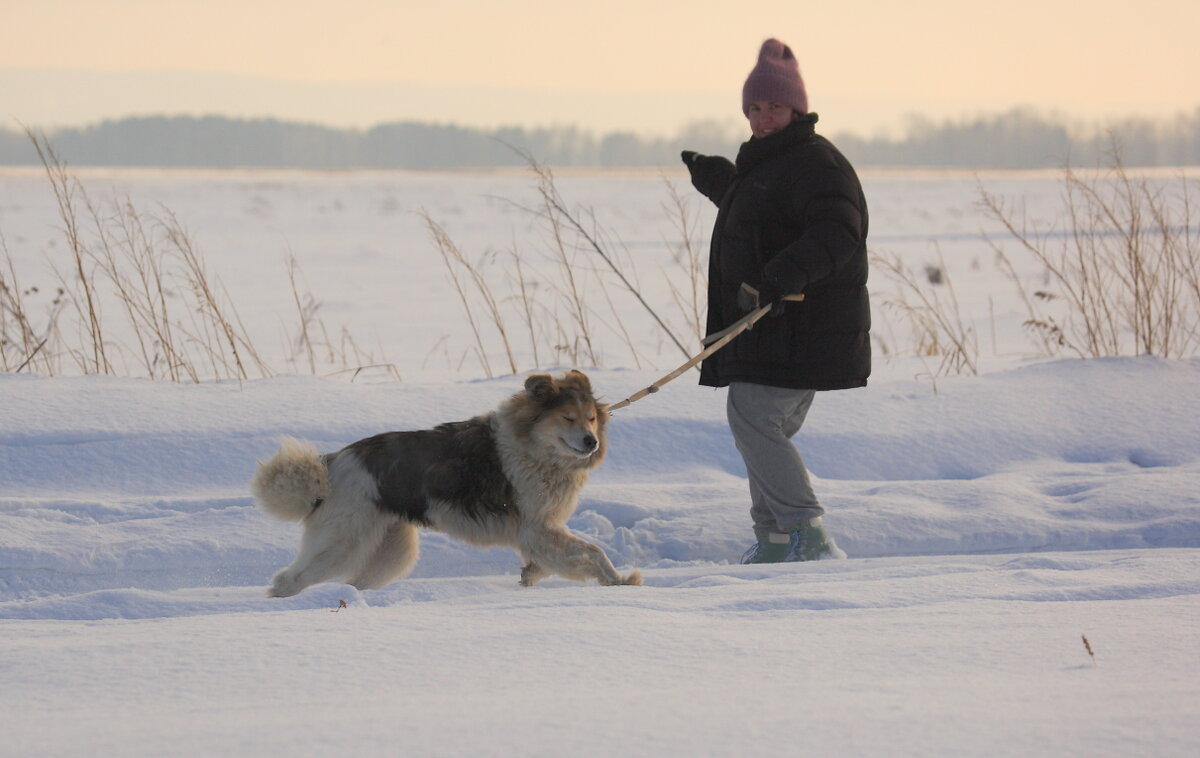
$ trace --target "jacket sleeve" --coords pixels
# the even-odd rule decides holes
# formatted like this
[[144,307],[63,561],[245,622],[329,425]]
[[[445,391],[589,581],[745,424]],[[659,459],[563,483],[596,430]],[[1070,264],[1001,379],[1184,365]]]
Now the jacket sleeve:
[[719,207],[722,198],[732,183],[736,173],[736,169],[733,163],[724,157],[716,156],[702,156],[695,167],[690,167],[691,180],[694,187]]
[[841,269],[861,249],[863,221],[862,194],[856,179],[831,166],[806,179],[803,183],[808,189],[801,190],[799,185],[789,196],[789,213],[800,222],[802,231],[801,236],[778,252],[764,267],[764,279],[777,281],[789,293],[799,293],[812,283],[819,282]]

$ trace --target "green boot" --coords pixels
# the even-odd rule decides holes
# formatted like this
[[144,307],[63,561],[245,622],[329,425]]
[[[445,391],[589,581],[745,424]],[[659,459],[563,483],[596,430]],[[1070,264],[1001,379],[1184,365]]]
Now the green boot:
[[776,563],[786,560],[789,551],[790,534],[774,532],[759,528],[755,528],[756,544],[746,551],[741,560],[742,564]]
[[835,543],[825,530],[821,518],[817,517],[798,526],[789,533],[789,543],[784,561],[792,562],[831,559],[846,559],[846,554]]

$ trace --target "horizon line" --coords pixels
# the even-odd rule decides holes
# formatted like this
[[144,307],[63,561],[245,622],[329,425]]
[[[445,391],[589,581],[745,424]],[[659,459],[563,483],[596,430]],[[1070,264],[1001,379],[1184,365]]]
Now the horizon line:
[[[66,131],[83,131],[111,124],[141,120],[223,120],[233,122],[267,122],[324,129],[332,131],[365,133],[377,128],[401,124],[460,129],[485,133],[515,129],[529,132],[577,130],[590,136],[631,134],[641,139],[674,139],[689,129],[708,126],[726,130],[725,137],[732,137],[742,126],[737,118],[721,119],[701,117],[683,123],[671,134],[637,131],[631,128],[607,128],[591,127],[575,122],[541,123],[520,123],[504,122],[493,125],[472,124],[450,119],[442,120],[413,117],[400,117],[379,121],[366,125],[343,125],[303,117],[269,114],[254,115],[195,110],[191,111],[148,111],[98,117],[89,121],[46,125],[26,122],[10,114],[18,130],[0,122],[0,129],[11,131],[30,129],[51,133]],[[1134,113],[1091,119],[1027,104],[1018,104],[1005,108],[950,116],[932,117],[916,111],[905,114],[901,135],[864,134],[850,129],[841,129],[830,133],[868,140],[908,138],[914,128],[925,126],[943,128],[998,121],[1006,117],[1027,116],[1045,123],[1064,127],[1074,136],[1080,136],[1080,130],[1096,130],[1126,122],[1148,121],[1159,125],[1179,118],[1200,117],[1200,100],[1196,105],[1167,114],[1149,115]]]
[[[107,121],[160,116],[218,116],[233,119],[269,119],[341,129],[367,130],[388,123],[435,123],[490,130],[513,127],[528,129],[575,128],[598,134],[621,132],[646,137],[668,137],[697,124],[717,124],[736,132],[746,125],[740,111],[740,97],[700,90],[660,92],[599,90],[568,90],[519,85],[435,84],[401,80],[325,82],[195,69],[113,70],[0,66],[0,90],[5,91],[4,114],[43,129],[82,128]],[[1129,102],[1113,107],[1056,100],[1043,102],[1030,98],[997,108],[990,103],[910,98],[901,93],[845,94],[810,88],[810,102],[827,133],[851,134],[865,138],[896,137],[918,120],[939,125],[969,122],[1018,111],[1078,127],[1138,119],[1159,121],[1193,113],[1200,105],[1200,99],[1185,105]]]

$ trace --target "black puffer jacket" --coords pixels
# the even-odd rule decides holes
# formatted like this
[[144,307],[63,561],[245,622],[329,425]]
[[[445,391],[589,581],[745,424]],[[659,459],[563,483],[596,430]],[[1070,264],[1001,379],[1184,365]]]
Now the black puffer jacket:
[[866,286],[868,271],[866,248],[868,213],[861,185],[851,165],[829,141],[813,132],[817,114],[807,114],[777,134],[743,143],[735,165],[723,159],[703,159],[692,165],[693,185],[720,207],[712,235],[709,266],[707,331],[711,334],[726,327],[744,315],[737,306],[737,291],[743,281],[757,287],[769,279],[789,293],[804,292],[804,302],[788,302],[782,315],[768,315],[702,364],[700,384],[719,387],[738,380],[779,387],[830,390],[865,386],[870,372],[870,310]]

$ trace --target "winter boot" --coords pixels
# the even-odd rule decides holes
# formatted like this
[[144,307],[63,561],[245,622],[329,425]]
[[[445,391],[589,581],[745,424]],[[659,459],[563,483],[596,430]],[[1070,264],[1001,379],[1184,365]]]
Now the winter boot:
[[782,560],[790,562],[830,559],[846,559],[846,554],[836,544],[826,531],[820,517],[816,517],[798,526],[789,533],[790,540],[787,548],[786,557]]
[[786,560],[789,550],[790,534],[770,531],[765,529],[755,528],[756,544],[746,551],[741,560],[742,564],[776,563]]

